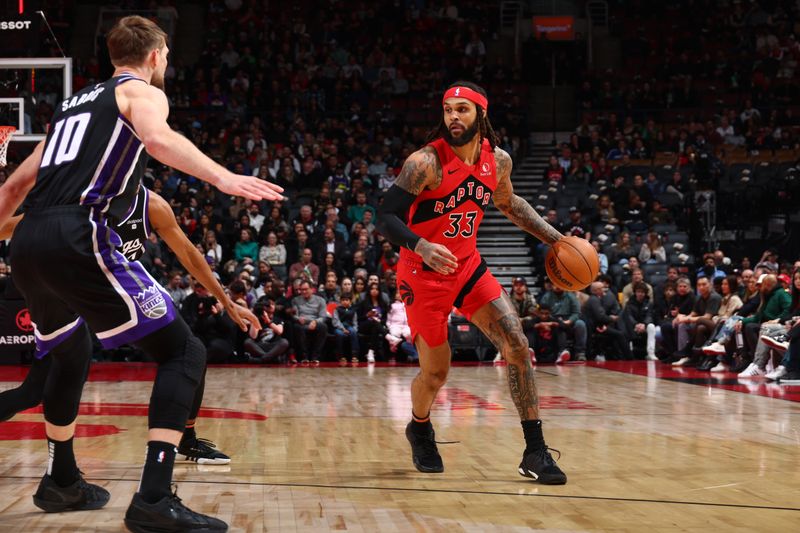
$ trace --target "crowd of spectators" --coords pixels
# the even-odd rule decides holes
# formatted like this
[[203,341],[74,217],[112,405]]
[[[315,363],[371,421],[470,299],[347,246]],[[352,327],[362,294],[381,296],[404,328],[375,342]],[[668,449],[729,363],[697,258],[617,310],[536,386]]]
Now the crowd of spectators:
[[[326,357],[345,362],[394,359],[396,353],[415,358],[395,275],[398,252],[375,231],[375,213],[383,192],[391,186],[406,156],[422,144],[427,128],[434,123],[442,86],[463,77],[484,84],[497,99],[490,112],[504,149],[518,155],[526,133],[526,118],[520,98],[529,75],[497,58],[487,62],[487,50],[496,36],[496,6],[486,1],[458,7],[449,1],[422,9],[415,3],[354,3],[345,11],[339,2],[278,8],[251,1],[209,2],[204,54],[196,65],[170,65],[166,78],[174,127],[231,170],[274,180],[286,188],[288,202],[259,203],[229,198],[195,179],[151,162],[144,183],[172,203],[177,221],[236,299],[254,309],[264,328],[255,338],[239,333],[205,289],[187,277],[169,250],[153,234],[141,262],[163,283],[208,348],[211,361],[302,362],[313,364]],[[536,302],[523,280],[515,280],[513,292],[527,336],[541,361],[634,356],[699,363],[692,348],[737,348],[731,294],[748,289],[748,271],[789,274],[792,270],[766,255],[754,266],[744,257],[734,266],[721,250],[712,251],[697,273],[688,236],[693,213],[692,192],[714,186],[723,169],[719,148],[746,146],[750,151],[798,147],[793,109],[773,110],[772,102],[793,103],[779,88],[794,82],[792,76],[773,74],[781,83],[764,83],[763,70],[771,64],[764,48],[783,51],[778,70],[787,73],[795,53],[787,28],[795,11],[762,24],[757,10],[742,18],[745,32],[732,17],[715,26],[729,37],[739,29],[741,57],[762,56],[750,73],[743,72],[746,61],[705,62],[693,59],[690,40],[676,34],[657,73],[639,69],[639,78],[610,73],[610,79],[589,78],[579,93],[579,107],[587,112],[572,137],[552,154],[540,195],[529,199],[560,232],[589,238],[600,254],[602,275],[585,293],[566,293],[546,286]],[[689,97],[700,82],[726,88],[714,94],[734,94],[715,115],[670,124],[653,118],[652,108],[674,108],[697,103]],[[751,359],[763,370],[763,350],[751,341],[737,358],[720,362],[736,367]],[[77,85],[91,83],[101,76],[101,67],[93,61],[78,63]],[[657,31],[635,53],[624,55],[629,65],[659,46]],[[673,154],[668,168],[639,165],[663,151]],[[546,248],[536,244],[531,252],[541,261]],[[753,341],[753,326],[745,327],[745,338]],[[708,23],[720,22],[706,9]],[[657,9],[675,9],[669,1]],[[0,258],[8,252],[0,243]]]
[[207,184],[198,190],[181,180],[172,194],[165,192],[155,176],[149,185],[166,196],[173,205],[178,222],[235,300],[256,310],[264,328],[256,339],[238,331],[206,289],[184,275],[179,262],[155,235],[151,236],[140,261],[164,285],[193,329],[208,347],[210,362],[230,361],[319,363],[323,358],[335,356],[343,362],[392,360],[397,352],[413,359],[417,353],[407,341],[409,336],[402,302],[397,296],[396,268],[399,257],[395,249],[375,231],[375,208],[379,194],[368,179],[354,175],[347,189],[333,193],[332,176],[322,180],[319,190],[294,191],[296,208],[288,208],[292,201],[260,203],[224,197]]
[[[677,366],[691,366],[710,371],[734,371],[743,379],[766,375],[774,380],[798,372],[800,361],[788,357],[771,367],[770,353],[787,351],[796,316],[800,316],[800,275],[792,277],[800,263],[781,263],[774,248],[767,250],[757,262],[745,257],[728,258],[722,249],[706,249],[697,235],[703,210],[695,193],[711,190],[718,194],[733,185],[719,187],[722,179],[748,181],[753,164],[731,165],[723,152],[745,144],[749,150],[797,149],[793,140],[784,145],[751,145],[749,136],[736,139],[735,134],[763,113],[749,102],[742,113],[729,111],[704,123],[692,122],[673,129],[651,120],[639,125],[629,113],[620,125],[613,111],[594,124],[586,120],[552,154],[542,176],[543,185],[531,202],[562,233],[589,239],[599,253],[601,275],[586,291],[571,294],[552,287],[546,278],[544,291],[535,298],[523,279],[515,279],[513,297],[539,362],[562,362],[570,360],[644,358]],[[548,247],[533,239],[530,243],[540,271]],[[787,158],[786,167],[795,167],[797,162]],[[799,280],[796,290],[791,288],[793,278]],[[753,195],[754,188],[740,190]],[[784,140],[792,135],[778,134]]]
[[[239,360],[317,362],[327,357],[344,362],[392,360],[399,354],[413,360],[417,355],[409,339],[402,301],[396,295],[397,252],[375,231],[376,210],[383,192],[392,185],[406,156],[423,144],[426,132],[436,122],[441,89],[457,78],[470,78],[499,96],[491,111],[506,150],[518,152],[525,129],[523,109],[512,90],[522,73],[500,62],[486,63],[487,45],[495,37],[493,25],[466,21],[498,20],[486,14],[498,8],[490,2],[476,2],[464,7],[447,2],[423,8],[415,3],[355,2],[297,3],[287,10],[250,1],[210,2],[203,55],[194,67],[171,66],[165,78],[172,107],[173,124],[204,151],[238,173],[251,174],[275,181],[286,189],[287,202],[259,203],[223,198],[213,188],[165,168],[156,168],[145,182],[171,202],[182,228],[204,253],[224,284],[241,288],[249,305],[257,304],[264,325],[281,325],[263,329],[267,338],[248,339],[226,324],[208,328],[206,322],[225,323],[224,319],[203,317],[197,330],[209,346],[215,343],[225,348],[209,351],[212,361],[236,356]],[[141,261],[163,280],[179,265],[154,237]],[[186,309],[190,323],[215,307],[208,305]]]
[[[208,185],[151,161],[143,183],[171,202],[179,224],[232,293],[241,294],[267,326],[259,339],[242,338],[203,287],[196,287],[156,235],[151,236],[141,263],[167,286],[189,322],[209,348],[209,359],[279,361],[291,357],[314,364],[327,354],[347,359],[393,359],[397,353],[413,358],[415,354],[396,295],[396,251],[375,232],[375,212],[383,192],[392,185],[407,154],[421,146],[439,114],[441,90],[456,79],[466,78],[482,84],[498,98],[491,108],[491,118],[507,152],[518,152],[527,126],[520,99],[523,71],[500,58],[489,65],[487,55],[499,19],[495,2],[478,1],[460,7],[449,1],[430,4],[411,2],[295,2],[290,6],[254,1],[208,2],[203,52],[195,65],[170,64],[165,76],[172,125],[213,158],[237,173],[255,175],[277,182],[286,189],[287,202],[257,203],[228,199]],[[106,75],[102,59],[76,60],[75,90]],[[33,129],[57,102],[56,84],[40,83]],[[128,1],[122,9],[151,8],[146,2]],[[7,255],[6,243],[0,243],[0,256]],[[13,169],[14,160],[0,181]]]
[[673,109],[703,108],[712,109],[720,105],[742,104],[748,98],[756,107],[798,104],[796,70],[800,52],[796,31],[800,10],[796,2],[763,0],[704,0],[688,4],[681,1],[612,3],[610,31],[621,38],[621,65],[618,69],[588,71],[578,96],[581,108],[588,111],[617,109],[636,114]]
[[545,290],[536,299],[528,289],[525,278],[515,278],[512,295],[538,362],[562,363],[571,360],[644,359],[661,362],[676,368],[693,367],[700,371],[736,373],[740,379],[764,378],[768,380],[800,379],[800,319],[800,262],[775,264],[768,251],[754,269],[715,263],[713,254],[708,264],[690,276],[681,273],[679,267],[671,266],[665,279],[654,287],[648,284],[639,268],[632,271],[632,295],[626,299],[620,286],[608,275],[602,275],[585,291],[568,293],[545,280]]
[[[688,4],[681,2],[633,2],[612,11],[610,19],[613,34],[621,37],[621,63],[618,68],[587,70],[578,85],[576,99],[583,127],[602,122],[609,145],[599,147],[606,159],[620,158],[627,152],[632,159],[652,158],[656,153],[669,151],[686,157],[685,144],[713,147],[746,147],[751,153],[798,148],[800,137],[799,97],[800,79],[795,74],[800,56],[800,45],[795,34],[800,12],[796,2],[770,1],[709,0]],[[691,17],[681,16],[690,8]]]

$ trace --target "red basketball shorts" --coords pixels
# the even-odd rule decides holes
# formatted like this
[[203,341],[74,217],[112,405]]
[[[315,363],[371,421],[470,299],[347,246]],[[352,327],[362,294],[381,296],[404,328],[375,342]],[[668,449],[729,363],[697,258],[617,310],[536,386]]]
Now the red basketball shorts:
[[455,273],[448,275],[441,275],[413,259],[402,258],[398,265],[398,289],[405,305],[412,338],[421,335],[429,346],[433,347],[444,343],[448,337],[447,324],[449,315],[454,307],[469,320],[478,309],[501,296],[503,289],[476,250],[470,257],[460,263]]

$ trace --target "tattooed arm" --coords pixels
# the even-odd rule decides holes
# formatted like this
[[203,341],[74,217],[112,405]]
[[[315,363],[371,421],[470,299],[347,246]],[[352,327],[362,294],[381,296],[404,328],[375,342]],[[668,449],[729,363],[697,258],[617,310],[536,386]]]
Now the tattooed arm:
[[394,184],[417,197],[426,187],[435,188],[441,182],[442,176],[442,170],[435,149],[429,147],[425,147],[411,154],[406,160]]
[[420,255],[425,263],[441,274],[450,274],[458,267],[457,258],[444,246],[432,243],[415,234],[407,225],[408,211],[418,195],[427,187],[435,188],[442,180],[442,171],[435,150],[427,147],[409,155],[395,183],[387,192],[378,212],[377,228],[393,244],[404,247]]
[[498,184],[493,196],[494,205],[510,220],[519,227],[547,244],[552,244],[564,236],[554,228],[537,213],[527,201],[514,194],[511,180],[512,160],[508,153],[499,148],[495,148],[495,154]]

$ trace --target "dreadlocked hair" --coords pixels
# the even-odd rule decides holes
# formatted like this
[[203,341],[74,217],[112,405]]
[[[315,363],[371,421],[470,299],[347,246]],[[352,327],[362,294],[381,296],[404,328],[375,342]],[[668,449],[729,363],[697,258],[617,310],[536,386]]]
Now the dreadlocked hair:
[[[488,113],[484,114],[484,108],[476,103],[477,113],[478,132],[481,144],[484,139],[488,139],[490,146],[493,150],[499,145],[500,139],[493,129],[488,117]],[[440,113],[439,124],[427,133],[426,144],[446,135],[447,129],[442,114]],[[449,86],[447,89],[460,86],[469,88],[479,93],[484,96],[487,96],[486,90],[472,82],[464,81],[457,81]]]

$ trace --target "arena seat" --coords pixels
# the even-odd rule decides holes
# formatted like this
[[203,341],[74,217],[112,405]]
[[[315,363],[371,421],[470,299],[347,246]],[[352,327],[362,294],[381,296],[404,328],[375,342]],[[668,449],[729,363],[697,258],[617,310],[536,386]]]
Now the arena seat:
[[[684,247],[688,246],[689,241],[689,237],[686,232],[678,231],[674,231],[676,232],[669,233],[663,236],[665,248],[671,248],[673,243],[680,243],[684,244]],[[666,245],[669,244],[669,246]]]
[[665,234],[673,233],[677,231],[677,226],[674,224],[656,224],[652,226],[652,230],[662,236]]
[[657,166],[674,165],[677,161],[677,154],[670,152],[661,152],[657,153],[652,162],[653,166]]
[[653,287],[654,291],[664,283],[667,279],[667,274],[658,273],[649,276],[645,275],[645,281]]
[[[686,252],[668,252],[668,260],[670,264],[675,265],[687,265],[691,267],[695,264],[695,259],[694,255]],[[681,260],[681,255],[685,255],[685,260]]]
[[640,266],[647,279],[654,275],[661,274],[665,274],[668,267],[667,263],[646,263]]
[[674,193],[662,193],[656,197],[663,206],[669,208],[679,206],[684,203],[680,196]]

